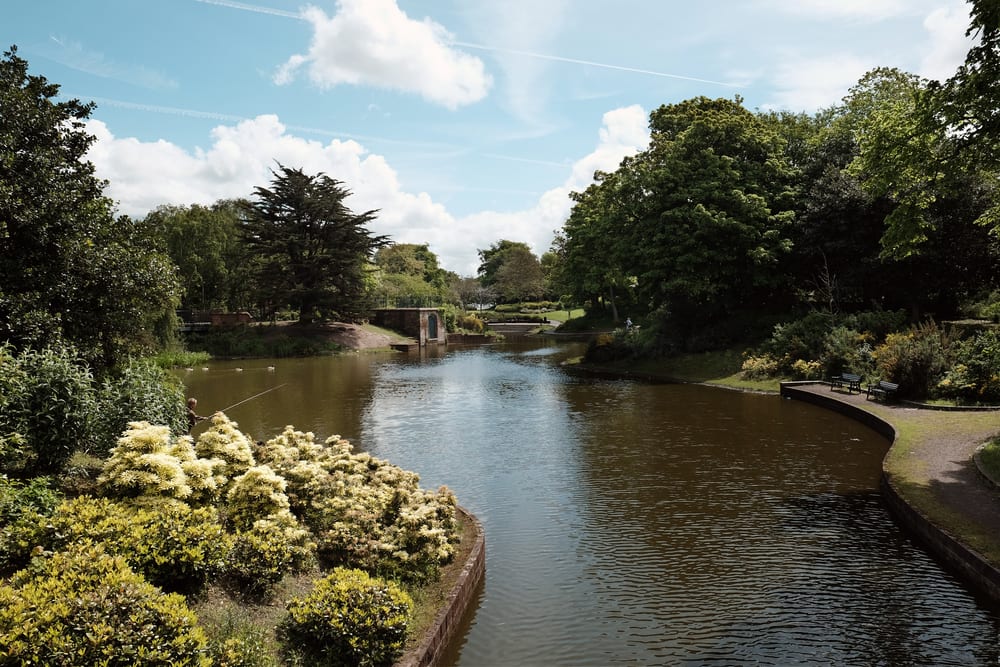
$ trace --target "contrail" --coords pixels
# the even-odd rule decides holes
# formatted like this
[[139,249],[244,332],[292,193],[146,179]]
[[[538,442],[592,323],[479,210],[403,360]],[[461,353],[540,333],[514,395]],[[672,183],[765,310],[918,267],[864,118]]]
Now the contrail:
[[456,46],[493,52],[505,53],[533,58],[567,63],[660,77],[691,81],[729,87],[740,87],[738,84],[682,75],[660,72],[649,70],[558,56],[491,46],[465,42],[450,42]]
[[304,20],[300,13],[253,5],[232,0],[194,0],[198,2],[230,8],[288,18],[300,20]]
[[[539,59],[613,70],[645,75],[704,83],[721,86],[739,88],[739,84],[728,82],[723,82],[702,78],[610,64],[526,51],[517,50],[466,42],[452,41],[450,45],[491,52],[505,53]],[[305,20],[301,14],[287,11],[247,4],[233,0],[194,0],[207,4],[301,20]]]

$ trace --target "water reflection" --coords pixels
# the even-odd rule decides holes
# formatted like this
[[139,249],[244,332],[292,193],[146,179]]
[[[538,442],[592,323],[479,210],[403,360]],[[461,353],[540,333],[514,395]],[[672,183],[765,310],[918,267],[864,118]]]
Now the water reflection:
[[877,490],[879,464],[887,444],[863,426],[818,408],[775,398],[697,387],[599,380],[566,374],[557,364],[579,350],[542,342],[457,350],[431,357],[361,355],[333,360],[280,361],[254,385],[232,386],[251,377],[250,369],[223,383],[191,386],[203,404],[209,395],[223,405],[267,388],[267,382],[293,384],[234,417],[264,438],[289,423],[323,436],[339,432],[360,447],[420,473],[424,487],[447,484],[484,523],[487,535],[487,577],[479,608],[453,658],[458,665],[760,664],[935,665],[996,664],[998,657],[998,615],[982,605],[899,532],[886,513]]

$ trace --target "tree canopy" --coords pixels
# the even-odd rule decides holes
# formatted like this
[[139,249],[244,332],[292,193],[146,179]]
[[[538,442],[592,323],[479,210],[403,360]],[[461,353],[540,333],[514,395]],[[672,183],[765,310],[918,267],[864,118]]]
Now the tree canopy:
[[249,249],[259,263],[258,279],[262,295],[273,304],[289,304],[299,312],[300,322],[310,322],[316,319],[357,318],[365,310],[366,270],[376,251],[388,242],[387,236],[374,236],[365,226],[376,218],[376,210],[355,214],[343,202],[351,193],[342,183],[324,174],[307,175],[302,170],[279,165],[270,187],[257,187],[252,201],[244,208],[243,231]]
[[0,62],[0,337],[20,348],[72,343],[97,369],[114,365],[129,354],[149,348],[158,322],[172,315],[178,293],[173,263],[158,249],[148,227],[124,217],[115,217],[113,203],[102,193],[106,184],[95,176],[94,166],[83,158],[95,138],[86,132],[85,122],[95,106],[75,100],[56,102],[60,87],[39,76],[28,74],[28,64],[11,48]]

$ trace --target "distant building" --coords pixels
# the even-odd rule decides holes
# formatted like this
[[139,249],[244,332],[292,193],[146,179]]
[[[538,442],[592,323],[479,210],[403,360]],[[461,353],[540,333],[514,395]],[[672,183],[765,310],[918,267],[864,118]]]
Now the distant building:
[[376,309],[374,323],[379,326],[398,331],[417,340],[420,346],[447,344],[447,335],[442,317],[437,309],[429,308],[397,308],[393,309]]

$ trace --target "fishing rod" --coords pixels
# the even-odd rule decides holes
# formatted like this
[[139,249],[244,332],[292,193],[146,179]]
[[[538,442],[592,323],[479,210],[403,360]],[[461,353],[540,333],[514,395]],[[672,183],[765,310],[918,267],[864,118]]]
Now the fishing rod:
[[250,397],[242,400],[236,403],[221,409],[216,412],[223,412],[229,410],[242,404],[257,398],[261,396],[284,386],[289,383],[286,382],[261,392]]

